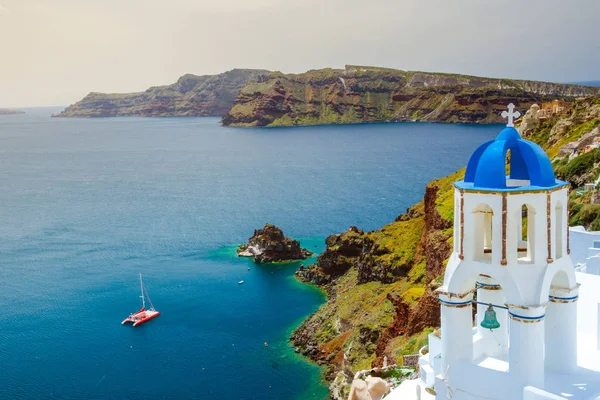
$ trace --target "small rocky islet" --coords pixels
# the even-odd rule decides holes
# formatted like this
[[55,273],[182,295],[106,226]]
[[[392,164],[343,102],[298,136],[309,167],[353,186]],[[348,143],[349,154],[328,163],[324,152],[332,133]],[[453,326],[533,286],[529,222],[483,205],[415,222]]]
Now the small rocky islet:
[[12,115],[21,114],[25,114],[25,112],[21,110],[14,109],[0,108],[0,115]]
[[262,229],[255,230],[253,236],[249,238],[248,243],[240,245],[237,250],[238,256],[245,257],[251,257],[257,263],[262,263],[303,260],[309,258],[313,253],[301,247],[299,242],[286,237],[281,229],[271,224],[267,223]]

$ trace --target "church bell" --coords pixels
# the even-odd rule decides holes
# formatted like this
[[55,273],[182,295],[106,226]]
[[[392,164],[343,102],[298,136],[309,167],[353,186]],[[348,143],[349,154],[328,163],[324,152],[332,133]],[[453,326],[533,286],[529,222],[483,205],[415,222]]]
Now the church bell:
[[484,318],[480,325],[484,328],[492,330],[500,327],[500,325],[497,319],[496,314],[491,304],[489,304],[487,309],[485,312]]

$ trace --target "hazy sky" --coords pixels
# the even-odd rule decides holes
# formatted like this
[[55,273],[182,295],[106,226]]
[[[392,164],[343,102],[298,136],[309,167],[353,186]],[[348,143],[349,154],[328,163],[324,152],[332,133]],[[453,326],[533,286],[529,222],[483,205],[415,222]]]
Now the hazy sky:
[[327,66],[341,68],[346,64],[376,65],[404,69],[463,73],[477,75],[557,81],[600,80],[600,0],[513,0],[501,1],[477,0],[101,0],[0,0],[0,106],[69,105],[91,91],[110,92],[143,91],[149,86],[173,83],[183,73],[212,74],[235,68],[262,68],[287,72],[298,72]]

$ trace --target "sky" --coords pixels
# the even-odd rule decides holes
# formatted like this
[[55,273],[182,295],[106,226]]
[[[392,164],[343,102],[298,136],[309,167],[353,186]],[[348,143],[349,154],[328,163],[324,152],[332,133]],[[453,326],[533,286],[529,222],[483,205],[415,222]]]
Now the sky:
[[297,72],[326,67],[343,68],[345,64],[372,65],[402,69],[563,82],[600,80],[600,0],[513,0],[497,1],[473,0],[119,0],[0,0],[0,107],[70,105],[90,92],[127,92],[142,91],[151,86],[174,83],[183,73],[214,74],[235,68],[261,68],[286,72]]

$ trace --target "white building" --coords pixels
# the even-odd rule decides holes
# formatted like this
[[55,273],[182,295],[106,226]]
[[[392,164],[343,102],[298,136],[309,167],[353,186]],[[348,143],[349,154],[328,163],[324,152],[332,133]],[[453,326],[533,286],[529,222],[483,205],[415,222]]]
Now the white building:
[[600,231],[587,231],[581,226],[570,227],[571,257],[574,264],[575,264],[576,270],[590,274],[600,275]]
[[[431,334],[427,353],[420,357],[420,379],[403,383],[385,398],[391,400],[429,399],[446,400],[495,399],[499,400],[534,399],[600,399],[600,339],[599,335],[600,293],[600,276],[575,272],[570,252],[567,206],[568,202],[568,184],[555,178],[550,160],[538,145],[522,139],[512,125],[513,107],[509,107],[509,124],[496,139],[483,144],[473,154],[468,164],[464,181],[455,182],[454,248],[446,268],[443,285],[438,290],[441,307],[441,337]],[[510,153],[510,174],[506,177],[506,161]],[[473,303],[477,303],[477,315],[473,317]]]

